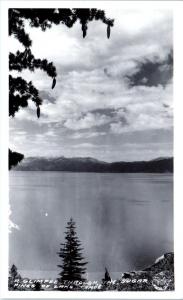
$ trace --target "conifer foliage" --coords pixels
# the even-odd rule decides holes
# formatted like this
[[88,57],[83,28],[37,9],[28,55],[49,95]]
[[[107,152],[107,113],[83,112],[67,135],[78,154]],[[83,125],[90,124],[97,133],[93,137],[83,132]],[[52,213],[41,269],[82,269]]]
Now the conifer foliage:
[[[25,21],[27,21],[31,27],[39,28],[44,31],[52,27],[53,24],[57,25],[62,24],[70,28],[79,20],[84,39],[86,36],[89,22],[95,20],[101,20],[107,27],[107,37],[110,38],[110,29],[113,25],[114,20],[107,18],[103,10],[93,9],[27,9],[11,8],[9,11],[9,35],[14,37],[21,43],[24,48],[22,52],[18,51],[15,53],[9,53],[9,70],[21,72],[25,69],[27,69],[33,72],[37,69],[40,69],[46,72],[48,76],[52,78],[52,83],[49,87],[53,89],[56,85],[56,79],[57,75],[56,68],[52,62],[48,62],[47,59],[43,59],[35,58],[31,50],[32,42],[28,33],[26,33],[25,26]],[[25,81],[21,76],[15,77],[10,74],[9,77],[9,116],[14,117],[20,108],[28,107],[28,100],[34,101],[36,108],[37,116],[39,119],[41,114],[40,107],[42,100],[39,95],[39,92],[35,86],[30,82]],[[9,155],[9,161],[10,169],[13,165]]]
[[9,149],[9,169],[13,168],[12,167],[17,165],[17,163],[21,161],[24,157],[25,156],[19,153],[15,152],[14,152]]
[[66,227],[67,231],[65,233],[65,243],[61,243],[61,247],[59,252],[58,253],[59,257],[62,258],[62,264],[57,266],[63,270],[59,273],[60,277],[59,279],[61,282],[66,281],[72,282],[75,281],[85,281],[84,275],[86,272],[86,267],[87,263],[84,259],[82,252],[83,248],[81,247],[81,243],[78,238],[76,232],[76,228],[75,223],[72,218],[71,218]]
[[21,279],[21,277],[19,273],[18,274],[18,270],[17,267],[13,264],[10,269],[9,272],[8,284],[9,290],[13,290],[17,289],[15,287],[15,280],[17,279]]
[[107,268],[105,268],[105,273],[103,281],[106,282],[111,281],[111,278]]

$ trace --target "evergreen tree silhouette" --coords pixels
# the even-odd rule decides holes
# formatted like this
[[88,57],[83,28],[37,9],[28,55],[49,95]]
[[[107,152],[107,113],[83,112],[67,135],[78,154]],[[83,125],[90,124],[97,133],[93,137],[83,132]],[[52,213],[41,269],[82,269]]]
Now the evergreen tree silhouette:
[[101,290],[108,290],[108,285],[111,281],[111,278],[107,268],[105,268],[105,272],[104,277],[102,280],[102,285]]
[[[9,70],[21,72],[25,69],[32,71],[40,69],[46,72],[48,76],[52,78],[52,83],[50,87],[53,89],[56,85],[56,78],[57,74],[56,69],[52,62],[49,62],[45,59],[35,58],[33,53],[31,51],[32,42],[29,35],[25,30],[25,21],[27,21],[31,27],[39,28],[44,31],[52,27],[53,24],[57,25],[62,24],[70,28],[79,20],[84,39],[86,36],[88,27],[88,23],[94,20],[98,21],[99,20],[106,24],[107,28],[107,37],[110,38],[110,28],[113,26],[114,20],[107,18],[103,10],[93,9],[27,9],[11,8],[9,11],[9,35],[14,37],[24,46],[24,51],[20,52],[12,53],[9,54]],[[42,103],[42,100],[39,95],[39,91],[34,86],[32,82],[28,82],[21,77],[15,77],[10,74],[9,77],[9,116],[14,117],[20,108],[28,107],[28,101],[30,100],[35,103],[37,116],[39,119],[41,114],[40,107]],[[17,164],[25,157],[21,154],[12,156],[10,152],[9,159],[9,169]]]
[[111,278],[107,269],[106,267],[105,269],[105,273],[103,281],[107,282],[112,280],[111,279]]
[[18,270],[17,267],[13,264],[10,269],[9,271],[8,286],[9,290],[16,290],[16,287],[14,286],[15,284],[15,280],[17,279],[21,279],[21,277],[19,273],[18,274]]
[[75,223],[72,218],[71,218],[66,227],[67,231],[65,233],[65,243],[61,243],[61,247],[59,252],[58,253],[59,257],[62,258],[62,264],[57,266],[63,270],[59,273],[60,276],[59,281],[85,281],[85,278],[83,277],[86,272],[86,266],[88,262],[85,262],[82,253],[83,248],[81,247],[81,243],[78,238],[76,234],[76,228]]

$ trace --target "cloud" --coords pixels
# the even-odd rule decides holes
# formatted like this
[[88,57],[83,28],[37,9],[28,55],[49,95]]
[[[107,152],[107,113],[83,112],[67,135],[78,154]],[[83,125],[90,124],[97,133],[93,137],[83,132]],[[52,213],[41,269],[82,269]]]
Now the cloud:
[[45,101],[52,103],[55,103],[56,102],[56,98],[50,95],[50,92],[42,90],[38,92],[40,93],[39,94],[42,100]]
[[73,148],[77,148],[81,149],[82,148],[97,148],[100,146],[90,143],[81,143],[79,144],[73,145]]
[[112,76],[106,67],[105,69],[104,67],[104,73],[107,77],[111,78],[109,77],[113,77]]
[[52,130],[48,130],[50,131],[47,131],[45,135],[49,137],[56,137],[57,136],[55,132]]
[[96,114],[88,113],[87,114],[80,118],[76,119],[68,119],[68,120],[64,122],[64,126],[67,128],[74,130],[86,129],[88,128],[97,127],[105,124],[110,122],[110,118],[109,117],[105,115],[101,115],[97,113]]
[[93,110],[92,109],[91,113],[96,114],[105,115],[111,117],[112,117],[116,114],[116,110],[113,108],[101,108]]
[[[79,153],[79,148],[74,148],[78,141],[81,145],[88,143],[88,139],[95,145],[102,144],[105,152],[96,148],[83,147],[82,155],[101,157],[112,160],[117,155],[122,158],[126,155],[123,151],[117,151],[120,147],[120,143],[126,143],[131,136],[136,140],[136,136],[143,135],[147,132],[156,131],[161,137],[166,129],[169,133],[173,127],[172,120],[173,115],[172,106],[172,16],[171,11],[129,10],[106,10],[106,14],[115,19],[115,24],[112,30],[110,39],[106,39],[106,26],[100,22],[93,22],[89,25],[87,37],[83,40],[80,24],[76,23],[72,28],[68,28],[63,25],[53,27],[45,32],[35,28],[28,28],[33,42],[32,50],[36,57],[46,58],[54,63],[57,68],[57,83],[53,91],[51,87],[51,81],[44,72],[38,71],[31,73],[27,71],[23,72],[23,76],[27,81],[31,80],[40,91],[43,102],[39,121],[36,115],[36,107],[30,102],[28,108],[20,110],[10,122],[10,127],[15,128],[12,132],[10,140],[12,147],[27,155],[43,153],[48,154],[61,154],[70,155]],[[144,147],[144,157],[150,155]],[[11,47],[19,46],[12,42]],[[24,130],[26,134],[17,134]],[[156,156],[154,147],[152,156]],[[151,142],[155,138],[150,135]],[[166,155],[168,150],[163,148]]]
[[106,132],[95,131],[93,132],[75,132],[75,133],[71,135],[71,139],[90,139],[92,138],[106,135]]
[[140,62],[137,63],[137,67],[134,74],[129,75],[131,76],[125,76],[128,78],[130,86],[132,86],[145,85],[150,87],[153,86],[157,86],[159,85],[166,86],[167,82],[168,84],[172,78],[173,74],[173,54],[171,51],[163,61],[161,61],[157,58],[159,57],[155,57],[153,61],[146,59],[144,61]]
[[[173,114],[171,105],[172,101],[172,84],[168,84],[165,88],[160,87],[152,87],[151,89],[147,87],[135,87],[132,89],[135,101],[131,101],[127,104],[125,112],[123,110],[119,110],[117,114],[119,119],[114,122],[110,123],[110,131],[115,134],[121,134],[125,132],[131,132],[147,130],[156,129],[168,129],[173,127]],[[167,103],[168,104],[164,105],[164,100],[166,99]],[[120,121],[120,117],[123,118]]]

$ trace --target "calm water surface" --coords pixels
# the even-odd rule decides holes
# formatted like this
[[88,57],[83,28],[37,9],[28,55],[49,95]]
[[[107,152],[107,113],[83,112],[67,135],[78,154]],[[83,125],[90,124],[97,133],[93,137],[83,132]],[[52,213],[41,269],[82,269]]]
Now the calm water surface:
[[59,271],[56,265],[60,262],[57,254],[60,243],[64,241],[65,224],[72,216],[76,222],[78,235],[84,247],[84,255],[88,263],[88,275],[90,280],[99,279],[103,273],[106,266],[111,274],[136,269],[140,269],[152,263],[154,259],[166,252],[173,251],[173,177],[169,174],[119,174],[87,173],[47,172],[10,172],[10,202],[12,211],[11,220],[18,225],[21,230],[14,230],[10,235],[10,264],[15,263],[23,276],[35,277],[56,277]]

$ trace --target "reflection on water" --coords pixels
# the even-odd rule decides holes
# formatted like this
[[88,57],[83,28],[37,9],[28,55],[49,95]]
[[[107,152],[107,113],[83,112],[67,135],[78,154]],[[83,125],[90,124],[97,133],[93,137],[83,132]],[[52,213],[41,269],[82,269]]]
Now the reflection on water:
[[89,278],[93,280],[103,272],[105,267],[112,273],[142,268],[152,263],[154,259],[162,254],[173,250],[173,178],[171,174],[116,174],[49,172],[10,172],[10,201],[12,212],[12,220],[21,227],[19,231],[14,230],[10,237],[10,263],[15,263],[27,276],[35,278],[44,273],[46,278],[51,274],[56,277],[58,272],[57,266],[59,259],[56,253],[59,248],[59,244],[63,242],[66,223],[72,215],[76,222],[78,235],[83,244],[85,257],[89,262],[88,266]]

